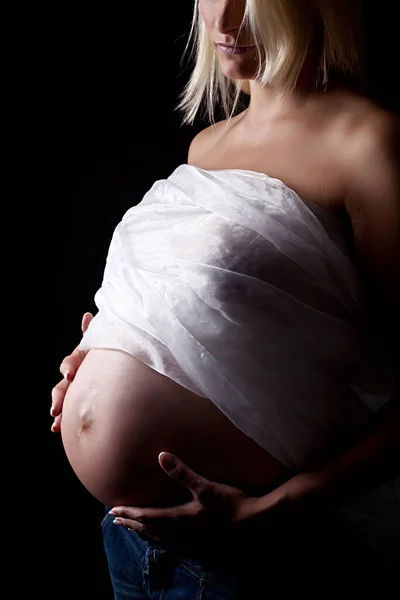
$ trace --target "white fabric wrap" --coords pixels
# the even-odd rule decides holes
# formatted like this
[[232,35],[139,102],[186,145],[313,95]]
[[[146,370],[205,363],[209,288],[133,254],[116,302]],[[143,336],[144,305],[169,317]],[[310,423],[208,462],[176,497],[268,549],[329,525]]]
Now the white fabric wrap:
[[[80,344],[82,351],[97,347],[123,350],[188,389],[211,400],[236,426],[289,468],[302,468],[329,444],[365,421],[395,393],[394,381],[381,339],[369,319],[363,287],[340,218],[304,200],[282,182],[259,173],[236,169],[206,171],[193,166],[181,165],[167,179],[156,181],[139,204],[128,210],[116,228],[110,246],[102,285],[95,297],[98,310]],[[396,494],[391,486],[388,494]]]

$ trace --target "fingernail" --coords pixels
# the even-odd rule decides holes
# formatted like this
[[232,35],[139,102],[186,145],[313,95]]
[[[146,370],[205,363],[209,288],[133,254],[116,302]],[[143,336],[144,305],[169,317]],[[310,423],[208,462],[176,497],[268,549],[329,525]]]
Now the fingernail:
[[114,516],[116,516],[116,514],[117,513],[113,512],[113,510],[110,510],[109,513],[110,514]]
[[163,457],[163,463],[166,468],[170,470],[175,468],[176,464],[175,458],[165,452],[163,452],[159,454],[161,455],[165,455],[167,456]]
[[116,517],[113,521],[113,523],[119,525],[117,524],[122,524],[122,523],[121,519],[117,518]]

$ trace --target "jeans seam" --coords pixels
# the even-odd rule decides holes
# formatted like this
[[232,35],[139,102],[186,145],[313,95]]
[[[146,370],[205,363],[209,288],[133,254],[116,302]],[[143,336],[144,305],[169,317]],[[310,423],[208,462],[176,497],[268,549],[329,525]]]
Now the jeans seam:
[[108,513],[103,517],[103,519],[101,521],[101,527],[104,527],[106,520],[112,516]]
[[180,566],[190,573],[201,583],[207,583],[221,590],[229,593],[230,589],[214,581],[213,578],[208,577],[206,573],[204,572],[199,573],[192,569],[188,564],[181,560],[179,560]]
[[204,588],[205,588],[205,582],[203,578],[200,578],[199,581],[199,586],[197,594],[196,600],[202,600]]

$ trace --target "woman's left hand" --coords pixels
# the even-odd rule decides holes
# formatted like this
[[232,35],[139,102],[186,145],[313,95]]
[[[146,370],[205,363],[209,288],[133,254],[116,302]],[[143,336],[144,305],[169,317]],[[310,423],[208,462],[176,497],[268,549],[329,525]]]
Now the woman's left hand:
[[235,532],[254,515],[254,509],[257,498],[249,497],[239,489],[223,484],[212,482],[197,474],[178,458],[171,454],[164,452],[159,455],[159,462],[164,471],[178,482],[186,487],[192,493],[192,500],[184,504],[172,507],[162,508],[149,508],[120,506],[112,508],[110,513],[116,517],[115,524],[124,526],[138,533],[143,537],[158,541],[168,542],[174,545],[184,545],[186,541],[192,544],[207,540],[227,539],[231,533]]

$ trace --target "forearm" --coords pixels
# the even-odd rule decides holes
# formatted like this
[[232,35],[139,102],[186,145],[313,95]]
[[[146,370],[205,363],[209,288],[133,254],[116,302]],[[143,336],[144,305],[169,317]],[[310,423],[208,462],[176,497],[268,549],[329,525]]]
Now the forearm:
[[256,500],[255,507],[256,514],[261,514],[276,505],[294,512],[306,512],[323,511],[330,508],[338,508],[351,498],[371,491],[390,479],[400,475],[400,397],[398,393],[375,415],[367,432],[354,443],[314,470],[297,474],[267,495]]

